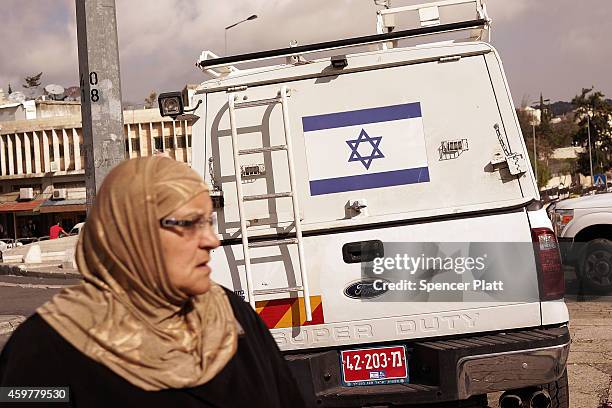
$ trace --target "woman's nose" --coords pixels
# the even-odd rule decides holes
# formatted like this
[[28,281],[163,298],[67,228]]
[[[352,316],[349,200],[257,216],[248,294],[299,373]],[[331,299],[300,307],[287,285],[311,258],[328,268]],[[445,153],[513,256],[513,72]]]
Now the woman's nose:
[[204,230],[200,237],[200,247],[208,249],[212,249],[216,248],[220,246],[220,241],[215,232],[211,228]]

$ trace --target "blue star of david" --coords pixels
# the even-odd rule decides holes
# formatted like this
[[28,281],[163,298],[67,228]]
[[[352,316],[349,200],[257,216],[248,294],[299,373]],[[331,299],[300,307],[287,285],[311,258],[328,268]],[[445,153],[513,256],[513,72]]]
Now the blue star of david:
[[[370,137],[364,129],[362,129],[357,139],[351,140],[346,141],[352,151],[350,156],[348,160],[349,162],[360,161],[363,165],[368,170],[371,164],[374,159],[383,158],[385,157],[381,151],[379,147],[382,137]],[[360,143],[369,143],[372,147],[372,153],[368,156],[362,156],[358,151]]]

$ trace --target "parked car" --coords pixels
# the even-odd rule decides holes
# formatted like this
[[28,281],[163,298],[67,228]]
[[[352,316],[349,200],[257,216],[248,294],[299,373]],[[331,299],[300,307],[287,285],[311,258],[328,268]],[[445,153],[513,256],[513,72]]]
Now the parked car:
[[24,244],[11,238],[3,238],[1,239],[0,240],[0,251],[2,251],[13,248],[18,246],[22,246]]
[[14,240],[10,239],[0,239],[0,253],[10,248],[12,248],[12,243],[13,245]]
[[18,244],[25,245],[38,241],[38,238],[32,237],[26,237],[22,238],[18,238],[16,241]]
[[560,201],[556,204],[552,213],[552,219],[556,234],[558,238],[564,263],[576,267],[576,272],[578,277],[586,287],[601,292],[612,292],[612,194],[607,193],[587,196]]
[[0,240],[0,262],[4,262],[3,261],[2,253],[7,250],[18,246],[22,246],[24,244],[20,242],[16,242],[14,239],[8,238],[3,238],[1,239]]
[[73,226],[69,233],[68,234],[69,236],[78,235],[80,232],[85,223],[84,222],[80,222]]

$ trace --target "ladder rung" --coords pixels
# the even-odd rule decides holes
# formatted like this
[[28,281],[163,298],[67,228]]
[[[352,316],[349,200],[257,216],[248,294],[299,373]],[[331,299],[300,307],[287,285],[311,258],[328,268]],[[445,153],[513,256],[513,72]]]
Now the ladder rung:
[[275,246],[293,244],[297,244],[299,241],[295,238],[286,238],[288,239],[273,240],[254,242],[249,242],[249,248],[253,248],[271,246]]
[[258,100],[246,101],[236,101],[234,105],[236,109],[252,107],[261,106],[272,105],[270,104],[280,103],[280,98],[276,97],[275,98],[271,98]]
[[254,290],[253,293],[255,295],[263,295],[274,294],[285,293],[290,292],[303,291],[303,287],[301,286],[298,286],[294,287],[290,287],[278,288],[270,289]]
[[257,195],[245,196],[243,197],[244,201],[248,201],[261,200],[273,198],[292,197],[293,193],[291,192],[282,192],[280,193],[273,193],[269,194]]
[[245,155],[250,154],[267,152],[283,150],[287,150],[287,146],[285,145],[276,145],[278,146],[263,147],[259,148],[245,149],[239,151],[240,156],[241,155]]

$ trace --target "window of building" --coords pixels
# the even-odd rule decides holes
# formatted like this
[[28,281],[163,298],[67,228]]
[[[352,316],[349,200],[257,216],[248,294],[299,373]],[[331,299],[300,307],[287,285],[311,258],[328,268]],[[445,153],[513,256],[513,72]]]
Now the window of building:
[[185,136],[180,136],[178,137],[177,138],[177,148],[185,148],[186,146],[186,141]]
[[193,135],[189,134],[187,136],[187,146],[190,147],[192,146],[192,136]]
[[165,147],[168,149],[173,149],[174,147],[174,141],[173,137],[169,137],[169,136],[164,138],[165,140]]
[[133,139],[135,138],[131,139],[132,150],[135,151],[140,151],[140,143],[139,139]]
[[163,151],[163,145],[162,138],[160,137],[154,137],[154,139],[155,149],[159,151]]
[[78,182],[79,181],[76,181],[72,182],[54,182],[53,184],[53,188],[56,189],[70,189],[81,188],[85,188],[85,186],[84,181]]

